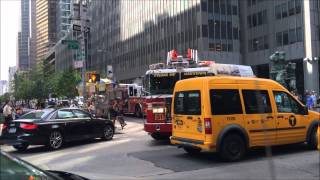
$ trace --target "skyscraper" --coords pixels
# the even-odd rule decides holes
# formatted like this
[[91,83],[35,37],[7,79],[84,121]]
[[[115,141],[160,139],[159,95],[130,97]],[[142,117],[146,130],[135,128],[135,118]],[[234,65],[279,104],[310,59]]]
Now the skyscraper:
[[30,9],[30,1],[28,0],[21,0],[21,30],[20,35],[18,43],[19,43],[18,48],[19,48],[18,63],[18,69],[24,71],[29,69],[29,46],[30,26],[30,21],[29,17]]
[[70,2],[73,0],[57,0],[56,23],[57,21],[57,38],[60,39],[66,35],[67,35],[71,26],[71,21],[70,19],[72,3]]
[[55,0],[36,0],[36,24],[37,32],[36,36],[37,40],[36,41],[37,47],[36,52],[37,56],[36,57],[38,62],[44,59],[50,47],[53,47],[56,42],[57,38],[56,37],[56,11],[57,5],[56,7],[57,1]]
[[36,43],[37,41],[36,36],[37,32],[36,23],[36,0],[30,0],[30,18],[31,22],[30,24],[31,28],[30,29],[31,31],[29,41],[29,64],[30,68],[31,68],[35,67],[36,63],[36,47],[37,49]]

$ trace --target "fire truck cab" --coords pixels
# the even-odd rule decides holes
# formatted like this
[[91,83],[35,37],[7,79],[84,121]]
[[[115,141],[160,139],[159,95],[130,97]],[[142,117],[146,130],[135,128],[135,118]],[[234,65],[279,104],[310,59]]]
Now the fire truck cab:
[[171,115],[171,105],[174,87],[176,82],[183,79],[198,77],[220,75],[228,75],[248,77],[254,77],[253,72],[250,66],[220,64],[218,64],[213,61],[199,61],[197,50],[188,49],[188,53],[187,57],[177,56],[177,52],[175,50],[168,52],[167,64],[161,63],[149,65],[149,70],[145,73],[144,83],[145,91],[149,93],[145,98],[144,105],[145,106],[146,120],[144,124],[144,130],[150,134],[155,140],[166,139],[170,137],[172,132]]

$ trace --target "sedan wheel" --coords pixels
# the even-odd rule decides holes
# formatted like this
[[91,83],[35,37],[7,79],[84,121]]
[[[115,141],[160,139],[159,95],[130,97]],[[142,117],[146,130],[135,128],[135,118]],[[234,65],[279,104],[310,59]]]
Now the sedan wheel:
[[114,134],[114,128],[112,126],[108,125],[104,128],[103,133],[102,139],[105,140],[111,140],[113,138]]
[[58,131],[55,131],[51,132],[51,133],[49,137],[49,148],[55,150],[61,148],[63,144],[63,138],[62,134]]

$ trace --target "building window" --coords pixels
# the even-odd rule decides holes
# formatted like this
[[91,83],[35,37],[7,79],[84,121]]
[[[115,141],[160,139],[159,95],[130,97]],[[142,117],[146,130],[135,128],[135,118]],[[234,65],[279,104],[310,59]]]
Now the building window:
[[289,43],[292,44],[296,42],[296,38],[297,38],[296,34],[295,29],[290,29],[289,32]]
[[282,12],[282,18],[284,18],[288,16],[287,7],[287,3],[283,3],[281,6]]
[[299,27],[295,29],[291,29],[281,32],[277,32],[276,35],[276,45],[277,47],[286,45],[291,44],[293,44],[297,42],[302,42],[303,38],[302,33],[302,29],[303,28]]
[[255,27],[263,24],[267,24],[267,11],[265,10],[263,11],[261,11],[257,13],[250,15],[247,16],[247,23],[249,28]]
[[208,37],[208,25],[202,25],[202,36],[204,37]]
[[207,1],[206,0],[202,0],[201,3],[201,9],[203,12],[207,12]]
[[275,7],[275,18],[278,19],[285,18],[297,14],[301,13],[301,0],[289,0],[289,1],[276,6]]
[[269,48],[268,37],[266,34],[265,36],[261,36],[256,38],[254,38],[248,41],[249,45],[248,46],[248,50],[249,52],[256,51],[264,50]]

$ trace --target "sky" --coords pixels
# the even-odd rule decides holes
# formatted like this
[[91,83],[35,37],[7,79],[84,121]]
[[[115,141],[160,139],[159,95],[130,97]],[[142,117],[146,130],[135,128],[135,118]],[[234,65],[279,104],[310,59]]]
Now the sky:
[[14,66],[16,65],[17,57],[17,39],[18,33],[20,30],[20,4],[21,6],[20,0],[0,0],[1,6],[0,22],[1,32],[1,47],[0,45],[1,50],[0,52],[1,56],[0,61],[1,59],[1,71],[0,69],[1,76],[1,80],[8,80],[8,72],[9,66]]

